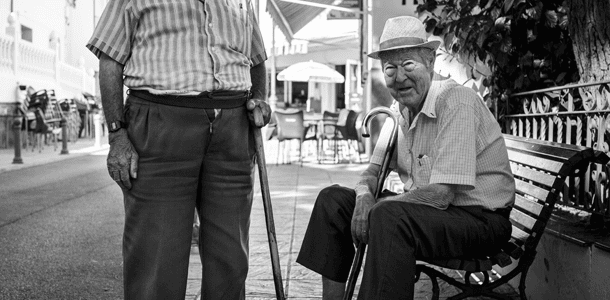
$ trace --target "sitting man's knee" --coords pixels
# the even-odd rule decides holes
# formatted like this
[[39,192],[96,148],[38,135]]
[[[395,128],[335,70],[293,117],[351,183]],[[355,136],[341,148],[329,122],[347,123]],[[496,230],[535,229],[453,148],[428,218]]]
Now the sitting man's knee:
[[392,212],[396,209],[391,208],[394,204],[396,204],[391,201],[381,201],[383,202],[379,202],[374,205],[369,213],[369,218],[370,222],[373,222],[373,220],[377,220],[381,221],[386,219],[392,216]]
[[316,200],[315,206],[318,210],[319,208],[327,209],[336,210],[337,206],[345,206],[344,203],[350,201],[349,199],[355,199],[355,192],[352,190],[335,184],[325,188],[320,191]]

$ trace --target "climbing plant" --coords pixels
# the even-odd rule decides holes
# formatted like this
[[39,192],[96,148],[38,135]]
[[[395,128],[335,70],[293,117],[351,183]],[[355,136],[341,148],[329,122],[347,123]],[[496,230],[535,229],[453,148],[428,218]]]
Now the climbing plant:
[[465,64],[474,67],[478,63],[485,63],[491,70],[491,75],[483,79],[483,85],[489,88],[490,92],[485,97],[487,101],[496,101],[498,105],[498,116],[517,112],[516,108],[518,104],[507,100],[507,95],[517,92],[567,84],[579,81],[580,74],[572,45],[573,41],[570,35],[570,1],[558,0],[451,0],[445,1],[427,0],[417,7],[417,12],[425,23],[427,31],[444,39],[445,50]]

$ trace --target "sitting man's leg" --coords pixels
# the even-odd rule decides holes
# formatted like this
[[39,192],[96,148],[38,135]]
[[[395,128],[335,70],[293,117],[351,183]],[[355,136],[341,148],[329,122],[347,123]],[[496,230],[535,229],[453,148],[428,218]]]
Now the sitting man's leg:
[[440,257],[455,257],[487,253],[496,249],[509,239],[511,231],[510,221],[499,214],[485,211],[477,207],[462,207],[450,206],[444,211],[429,206],[395,201],[379,202],[373,208],[369,216],[369,242],[362,282],[358,299],[412,299],[414,295],[415,264],[417,259]]
[[318,195],[297,260],[298,263],[322,275],[323,279],[323,299],[341,299],[343,294],[355,252],[355,248],[351,236],[351,222],[355,204],[356,195],[353,189],[333,185],[322,190]]

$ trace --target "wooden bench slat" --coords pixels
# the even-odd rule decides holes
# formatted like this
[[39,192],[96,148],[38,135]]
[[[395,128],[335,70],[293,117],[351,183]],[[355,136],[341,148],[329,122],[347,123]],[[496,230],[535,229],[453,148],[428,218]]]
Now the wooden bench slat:
[[530,200],[520,195],[516,195],[515,200],[515,207],[517,207],[530,212],[535,215],[539,215],[542,210],[543,207],[544,206],[532,200]]
[[527,239],[528,237],[529,239],[530,234],[529,234],[515,226],[516,225],[512,225],[512,230],[511,237],[517,241],[519,243],[517,244],[523,245]]
[[530,152],[534,152],[543,153],[549,156],[553,156],[567,160],[576,155],[588,149],[586,147],[574,145],[551,142],[512,136],[513,135],[504,134],[505,143],[508,148],[518,149]]
[[540,187],[535,186],[531,184],[515,178],[515,180],[516,190],[518,194],[524,194],[529,195],[540,200],[540,201],[545,202],[549,194],[549,191],[544,189]]
[[511,256],[506,253],[501,251],[492,257],[492,263],[496,264],[503,268],[510,265],[512,262]]
[[514,162],[510,162],[511,169],[514,176],[516,176],[536,182],[544,185],[548,187],[552,187],[554,182],[557,177],[555,175],[541,172],[518,164]]
[[525,153],[519,152],[514,150],[508,149],[509,160],[515,162],[525,165],[544,170],[557,174],[561,173],[561,172],[564,167],[564,163],[559,161],[547,159],[543,157],[533,157]]
[[534,218],[525,214],[517,209],[512,209],[511,212],[510,217],[514,222],[518,223],[531,231],[535,224],[537,220]]
[[515,241],[511,241],[507,243],[506,243],[503,248],[502,250],[506,253],[512,258],[516,260],[520,258],[523,255],[524,251],[522,247],[517,243]]

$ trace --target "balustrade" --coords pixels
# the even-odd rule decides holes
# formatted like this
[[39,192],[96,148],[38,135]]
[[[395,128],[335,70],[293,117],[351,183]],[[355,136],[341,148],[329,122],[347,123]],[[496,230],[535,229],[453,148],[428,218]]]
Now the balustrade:
[[[514,94],[508,97],[512,104],[517,103],[522,113],[505,116],[505,131],[510,134],[523,137],[590,147],[610,155],[610,81],[568,85]],[[567,180],[560,203],[564,205],[574,207],[581,210],[610,217],[610,186],[608,182],[608,175],[610,171],[610,166],[595,163],[590,165],[589,169],[579,177],[571,177]]]

